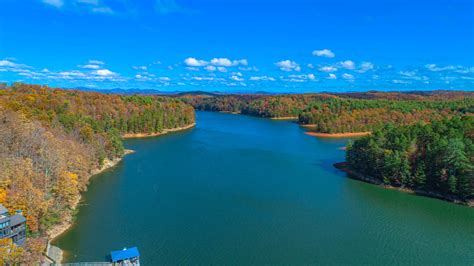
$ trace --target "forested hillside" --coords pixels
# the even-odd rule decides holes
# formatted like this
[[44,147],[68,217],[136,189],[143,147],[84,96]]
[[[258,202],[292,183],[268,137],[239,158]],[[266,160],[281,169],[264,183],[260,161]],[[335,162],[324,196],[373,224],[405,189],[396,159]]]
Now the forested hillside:
[[[124,152],[121,135],[127,133],[154,133],[173,128],[185,126],[194,123],[194,111],[192,107],[177,99],[151,96],[124,96],[56,89],[44,86],[21,84],[15,84],[0,90],[0,202],[10,210],[21,209],[26,216],[30,242],[41,239],[49,229],[70,217],[81,192],[85,190],[91,174],[101,168],[105,162],[120,158]],[[20,256],[26,258],[32,256]]]
[[442,91],[427,93],[386,93],[377,92],[334,94],[309,94],[267,95],[240,95],[208,96],[184,96],[185,100],[199,110],[233,112],[263,117],[297,117],[300,124],[311,125],[314,131],[324,133],[339,133],[372,131],[380,128],[387,123],[393,123],[397,125],[409,125],[419,121],[429,122],[462,114],[474,112],[474,93],[466,92],[446,92]]
[[452,200],[470,201],[474,200],[474,116],[457,116],[450,119],[445,119],[433,122],[429,124],[419,123],[410,126],[398,127],[388,125],[368,136],[357,140],[347,148],[347,162],[351,170],[389,185],[406,187],[419,192],[424,192],[430,195]]

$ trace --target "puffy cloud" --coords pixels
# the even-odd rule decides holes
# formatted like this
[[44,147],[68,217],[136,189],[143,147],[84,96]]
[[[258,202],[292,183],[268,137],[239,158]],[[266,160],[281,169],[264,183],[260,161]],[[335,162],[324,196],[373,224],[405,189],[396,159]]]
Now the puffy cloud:
[[198,67],[205,66],[209,64],[208,62],[203,60],[199,60],[195,58],[189,57],[184,60],[184,64],[190,67]]
[[104,77],[111,76],[113,76],[118,75],[116,73],[111,71],[107,69],[99,69],[99,70],[92,72],[96,75]]
[[315,50],[311,53],[315,56],[323,57],[334,58],[335,56],[335,55],[331,50],[327,49],[322,49],[324,50]]
[[210,61],[212,65],[217,66],[229,67],[232,66],[232,61],[227,58],[214,58]]
[[18,64],[10,60],[6,60],[6,59],[4,60],[0,60],[0,67],[10,67],[14,68],[23,67],[26,65]]
[[319,70],[323,72],[333,72],[337,71],[337,68],[332,66],[322,66],[324,67],[320,67]]
[[337,76],[334,74],[332,73],[331,72],[327,78],[328,79],[337,79]]
[[359,67],[357,71],[360,73],[364,73],[370,70],[374,69],[374,65],[370,62],[362,62]]
[[216,67],[212,65],[209,65],[205,67],[206,70],[211,72],[216,71]]
[[276,66],[280,68],[280,70],[285,71],[300,71],[301,69],[299,65],[294,61],[286,60],[285,60],[275,63]]
[[338,64],[343,68],[348,69],[350,70],[355,69],[355,64],[354,62],[350,60],[345,60],[347,61],[343,61]]
[[[314,74],[302,74],[298,75],[289,75],[288,77],[292,79],[296,79],[305,81],[306,80],[316,80],[316,78]],[[288,80],[286,79],[286,81],[290,81]],[[285,80],[284,78],[283,80]]]
[[247,66],[248,64],[248,63],[247,59],[231,60],[227,58],[214,58],[212,59],[211,59],[210,63],[215,66],[227,67],[238,66],[238,65]]
[[314,67],[314,65],[310,63],[310,64],[307,65],[308,68],[313,69]]
[[228,70],[224,67],[217,67],[217,70],[220,72],[227,72]]
[[64,4],[63,0],[43,0],[42,2],[49,5],[53,6],[57,8],[61,8]]

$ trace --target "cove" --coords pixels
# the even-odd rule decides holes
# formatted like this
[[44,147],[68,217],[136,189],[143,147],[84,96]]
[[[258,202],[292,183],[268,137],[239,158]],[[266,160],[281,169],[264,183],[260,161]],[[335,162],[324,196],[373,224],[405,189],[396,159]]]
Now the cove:
[[350,179],[342,172],[332,167],[332,163],[344,161],[344,151],[339,148],[347,143],[347,139],[319,139],[308,135],[295,123],[238,115],[203,112],[197,112],[197,126],[193,129],[154,138],[126,140],[125,146],[137,152],[128,156],[116,167],[94,177],[85,194],[74,226],[53,243],[65,251],[65,262],[105,261],[105,256],[112,250],[133,246],[139,246],[142,265],[179,264],[333,264],[452,264],[469,265],[474,262],[474,209],[434,199],[411,195]]

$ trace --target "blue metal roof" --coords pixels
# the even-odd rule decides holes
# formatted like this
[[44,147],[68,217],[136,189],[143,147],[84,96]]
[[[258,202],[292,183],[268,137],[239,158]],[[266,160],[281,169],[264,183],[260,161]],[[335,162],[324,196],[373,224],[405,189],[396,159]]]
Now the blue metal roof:
[[112,262],[116,262],[129,259],[136,257],[139,257],[139,252],[136,246],[128,249],[124,248],[123,250],[113,251],[111,252],[111,256]]

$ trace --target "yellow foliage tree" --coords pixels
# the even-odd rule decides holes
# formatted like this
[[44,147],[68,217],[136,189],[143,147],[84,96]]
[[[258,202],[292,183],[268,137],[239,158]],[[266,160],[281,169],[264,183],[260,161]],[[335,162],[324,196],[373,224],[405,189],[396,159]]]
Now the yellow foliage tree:
[[25,252],[23,248],[18,246],[14,244],[10,238],[3,238],[5,239],[0,239],[0,265],[19,265],[22,263],[22,259]]
[[68,207],[72,207],[77,198],[79,194],[78,185],[78,175],[74,173],[68,172],[67,171],[59,176],[56,187],[55,187],[54,191],[57,196],[58,200],[65,202]]

